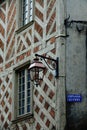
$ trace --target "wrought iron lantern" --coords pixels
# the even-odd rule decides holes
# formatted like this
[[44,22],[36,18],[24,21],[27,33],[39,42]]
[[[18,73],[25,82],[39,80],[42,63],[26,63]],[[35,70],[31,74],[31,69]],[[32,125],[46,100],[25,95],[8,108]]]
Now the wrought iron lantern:
[[33,61],[29,67],[31,80],[36,84],[36,87],[38,85],[40,80],[42,80],[45,68],[45,67],[41,61],[38,61],[40,60],[36,57]]
[[[55,70],[55,76],[56,78],[59,76],[59,72],[58,68],[59,70],[58,61],[58,57],[56,60],[51,58],[36,54],[35,55],[36,57],[31,64],[30,65],[29,67],[31,80],[36,84],[37,87],[38,85],[40,80],[42,80],[44,75],[44,71],[46,67],[44,65],[40,60],[39,62],[39,58],[36,58],[39,57],[42,59],[44,59],[44,60],[50,69],[51,69],[47,63],[45,59],[47,59],[53,61],[54,62],[56,67],[54,68]],[[53,69],[52,68],[52,70],[53,70]]]

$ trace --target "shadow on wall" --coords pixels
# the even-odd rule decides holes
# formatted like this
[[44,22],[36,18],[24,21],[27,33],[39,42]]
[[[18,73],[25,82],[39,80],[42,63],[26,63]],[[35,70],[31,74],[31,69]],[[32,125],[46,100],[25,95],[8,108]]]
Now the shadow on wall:
[[74,123],[76,124],[71,123],[73,124],[68,124],[68,122],[65,128],[65,130],[87,130],[87,118],[86,120],[82,119],[84,120],[79,121],[79,123]]

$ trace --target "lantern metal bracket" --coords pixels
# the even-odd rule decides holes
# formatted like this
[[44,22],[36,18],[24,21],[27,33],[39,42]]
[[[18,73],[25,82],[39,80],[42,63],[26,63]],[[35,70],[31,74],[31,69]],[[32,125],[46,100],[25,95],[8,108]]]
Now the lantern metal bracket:
[[[51,70],[55,70],[55,77],[58,78],[59,76],[59,58],[57,56],[56,60],[52,58],[47,57],[37,54],[34,55],[37,57],[39,57],[44,60],[47,65]],[[47,59],[54,62],[56,66],[54,67],[56,68],[51,68],[47,63],[45,59]]]

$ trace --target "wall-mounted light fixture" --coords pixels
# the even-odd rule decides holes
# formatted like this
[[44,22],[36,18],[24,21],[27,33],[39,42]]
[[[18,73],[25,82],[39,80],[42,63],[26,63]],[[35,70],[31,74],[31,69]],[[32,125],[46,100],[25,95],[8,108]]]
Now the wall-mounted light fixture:
[[[39,81],[43,79],[44,73],[45,68],[46,68],[41,61],[40,62],[38,57],[41,57],[39,58],[43,59],[50,69],[55,70],[55,77],[58,78],[59,74],[59,60],[58,56],[56,60],[51,58],[47,57],[37,54],[35,54],[36,57],[30,65],[29,67],[31,79],[34,83],[35,81],[36,87],[39,83]],[[50,67],[47,62],[46,59],[54,62],[55,63],[55,67],[54,68],[50,68]],[[40,74],[41,72],[41,76]]]

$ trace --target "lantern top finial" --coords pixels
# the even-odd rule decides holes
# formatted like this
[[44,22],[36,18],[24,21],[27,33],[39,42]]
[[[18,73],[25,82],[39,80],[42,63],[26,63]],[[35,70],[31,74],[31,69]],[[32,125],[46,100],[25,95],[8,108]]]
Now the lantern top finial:
[[30,69],[31,71],[35,68],[38,68],[39,70],[43,69],[41,70],[45,69],[45,67],[42,62],[41,63],[37,57],[33,60],[33,61],[29,67],[29,71]]

